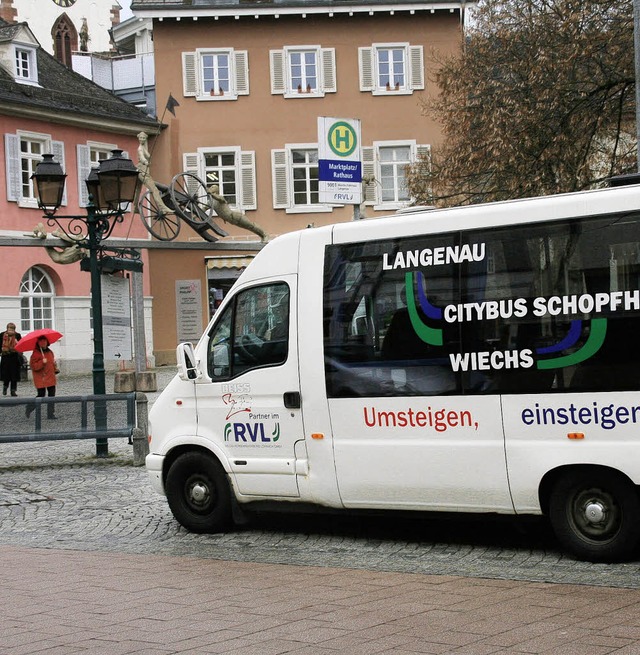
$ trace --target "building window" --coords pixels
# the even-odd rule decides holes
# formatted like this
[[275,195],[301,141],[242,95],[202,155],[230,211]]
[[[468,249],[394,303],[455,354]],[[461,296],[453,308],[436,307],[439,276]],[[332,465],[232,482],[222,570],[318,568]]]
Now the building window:
[[78,34],[76,29],[72,22],[65,13],[56,22],[52,29],[52,35],[55,49],[54,56],[62,63],[69,68],[72,68],[72,52],[78,50]]
[[381,198],[383,203],[391,202],[396,203],[409,201],[410,197],[406,184],[406,169],[411,163],[411,148],[408,146],[379,147],[379,164],[380,176]]
[[371,91],[373,95],[410,94],[415,90],[425,88],[424,79],[424,63],[423,46],[413,46],[406,43],[374,44],[372,46],[359,48],[359,63],[360,91]]
[[108,159],[111,155],[111,151],[117,148],[117,144],[112,144],[93,142],[88,142],[85,144],[78,144],[76,148],[77,152],[77,167],[79,198],[79,205],[84,207],[88,205],[89,197],[88,190],[86,186],[86,180],[89,175],[92,168],[98,166],[101,161]]
[[240,95],[249,95],[248,58],[247,51],[241,51],[227,48],[212,50],[199,49],[194,52],[182,52],[183,66],[183,95],[192,96],[200,101],[209,100],[235,100]]
[[317,144],[297,144],[288,146],[281,150],[272,150],[274,208],[284,208],[289,213],[312,212],[323,212],[332,211],[332,206],[319,204],[318,163],[318,153]]
[[[37,208],[37,203],[32,176],[38,163],[42,160],[43,153],[53,153],[56,160],[65,169],[64,146],[62,142],[52,140],[49,135],[18,131],[16,134],[5,134],[5,154],[7,193],[7,200],[17,202],[20,206]],[[66,205],[66,191],[62,203]]]
[[294,205],[307,205],[318,204],[318,154],[317,150],[292,149],[291,152],[291,159],[293,186],[293,201]]
[[205,94],[216,95],[228,95],[230,91],[230,57],[228,52],[223,53],[202,54],[202,87]]
[[97,166],[103,161],[109,158],[112,150],[116,149],[116,146],[99,146],[89,146],[90,161],[92,167]]
[[377,55],[377,66],[378,88],[388,90],[386,91],[406,89],[406,75],[405,48],[379,48],[376,53]]
[[15,46],[14,50],[15,72],[15,81],[21,83],[26,84],[37,85],[38,83],[36,52],[35,48],[20,46]]
[[21,197],[24,199],[36,199],[34,183],[31,178],[35,171],[37,164],[42,160],[42,156],[45,152],[45,141],[25,137],[20,139],[20,161],[21,183]]
[[230,205],[237,206],[237,181],[236,160],[235,153],[218,153],[210,152],[204,154],[205,178],[207,187],[213,184],[217,184],[221,195],[225,198]]
[[313,51],[294,51],[289,53],[288,62],[288,72],[292,89],[300,93],[313,93],[317,92],[318,86],[318,79],[317,52]]
[[54,287],[50,279],[44,271],[37,267],[31,267],[24,275],[20,283],[21,328],[23,333],[43,328],[54,328],[53,308],[54,304]]
[[204,181],[207,187],[217,184],[219,192],[231,206],[242,211],[253,210],[257,209],[255,159],[255,151],[243,151],[237,146],[217,148],[204,147],[193,153],[184,153],[183,158],[183,166],[185,171],[192,173]]
[[16,49],[16,74],[18,78],[31,79],[30,68],[30,53],[27,51],[19,49]]
[[373,147],[366,147],[362,148],[363,168],[363,176],[373,177],[375,183],[365,186],[365,202],[379,210],[399,209],[410,204],[411,198],[406,184],[407,170],[408,166],[415,163],[421,157],[428,157],[430,153],[430,147],[426,145],[416,145],[414,141],[374,142]]
[[282,94],[286,97],[321,97],[328,93],[336,91],[335,53],[334,48],[322,48],[318,46],[299,46],[270,51],[271,67],[271,78],[272,94]]

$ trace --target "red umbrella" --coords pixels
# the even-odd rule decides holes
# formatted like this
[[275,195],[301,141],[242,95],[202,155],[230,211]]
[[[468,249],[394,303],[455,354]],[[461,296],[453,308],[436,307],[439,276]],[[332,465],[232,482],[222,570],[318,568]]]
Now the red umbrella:
[[21,338],[16,345],[16,351],[20,352],[33,351],[37,346],[37,342],[41,337],[45,337],[48,341],[51,345],[64,336],[59,332],[55,330],[46,328],[30,332]]

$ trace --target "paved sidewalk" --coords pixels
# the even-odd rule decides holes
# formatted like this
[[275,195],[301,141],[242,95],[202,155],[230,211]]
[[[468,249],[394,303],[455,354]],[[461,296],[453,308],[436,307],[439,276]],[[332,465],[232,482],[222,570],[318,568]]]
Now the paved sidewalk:
[[0,650],[5,655],[90,653],[94,655],[144,654],[149,655],[228,653],[234,655],[328,655],[346,652],[350,655],[442,653],[482,655],[494,653],[531,653],[567,655],[640,654],[640,590],[617,589],[326,568],[204,560],[191,557],[124,555],[7,547],[0,547],[2,570],[0,590]]
[[[131,447],[121,438],[109,441],[111,459],[95,464],[93,442],[8,444],[2,448],[5,545],[0,545],[0,655],[127,655],[205,655],[225,652],[231,655],[336,655],[409,655],[419,653],[470,655],[505,653],[556,655],[640,655],[640,589],[623,588],[628,577],[635,587],[640,573],[636,565],[593,565],[564,562],[554,580],[576,567],[576,579],[607,584],[609,570],[617,574],[620,588],[457,576],[465,569],[445,543],[425,555],[429,562],[442,564],[449,554],[451,576],[371,570],[368,563],[389,557],[408,562],[407,570],[416,571],[408,552],[429,544],[394,542],[388,553],[377,538],[358,540],[347,535],[332,542],[321,535],[261,529],[214,536],[193,535],[181,530],[169,516],[164,499],[150,495],[145,478],[144,494],[134,495],[145,472],[131,466]],[[490,576],[491,564],[503,565],[499,577],[506,577],[514,566],[508,548],[493,560],[482,557],[482,544],[467,557]],[[59,395],[91,394],[91,376],[60,379]],[[159,391],[172,379],[175,368],[158,369]],[[528,564],[536,570],[555,555],[535,553]],[[34,392],[25,382],[18,388],[21,397]],[[261,555],[286,564],[260,562]],[[108,392],[113,391],[113,376],[108,376]],[[151,404],[160,392],[147,393]],[[78,540],[85,535],[88,549]],[[293,560],[293,551],[304,554]]]

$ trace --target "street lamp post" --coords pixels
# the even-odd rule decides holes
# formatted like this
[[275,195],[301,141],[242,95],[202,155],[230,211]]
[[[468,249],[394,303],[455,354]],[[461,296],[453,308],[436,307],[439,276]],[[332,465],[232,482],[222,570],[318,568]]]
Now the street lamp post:
[[[91,278],[91,305],[93,320],[93,339],[94,343],[92,371],[94,395],[102,395],[106,393],[102,312],[102,294],[101,277],[103,260],[107,251],[114,253],[118,258],[131,259],[131,265],[122,267],[140,270],[139,253],[129,250],[103,247],[102,242],[110,236],[117,224],[123,222],[127,205],[134,200],[138,179],[138,171],[131,160],[122,156],[121,150],[113,150],[110,159],[101,161],[99,167],[93,169],[86,181],[89,197],[86,216],[75,215],[55,216],[62,203],[66,175],[51,154],[45,154],[33,173],[39,206],[44,213],[49,225],[56,225],[68,236],[89,252],[89,270]],[[95,419],[97,432],[107,428],[106,403],[98,400],[95,405]],[[108,442],[106,438],[97,438],[96,443],[96,456],[103,457],[108,456]]]

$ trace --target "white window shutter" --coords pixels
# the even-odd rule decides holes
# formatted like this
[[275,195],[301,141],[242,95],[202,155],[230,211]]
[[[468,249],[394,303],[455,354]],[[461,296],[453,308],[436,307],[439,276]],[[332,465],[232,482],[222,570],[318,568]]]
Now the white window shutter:
[[375,149],[372,147],[363,147],[361,151],[362,159],[362,171],[363,177],[368,176],[371,180],[371,182],[365,186],[364,195],[364,204],[371,205],[376,204],[378,183],[375,179]]
[[[55,141],[51,140],[51,146],[52,152],[56,161],[62,166],[62,170],[66,172],[65,161],[64,146],[64,142],[60,141]],[[62,205],[65,206],[67,205],[67,186],[65,185],[64,191],[62,199]]]
[[16,202],[20,200],[22,192],[21,187],[20,143],[18,135],[5,133],[5,151],[6,173],[7,199],[9,201]]
[[410,76],[410,84],[412,90],[421,89],[425,89],[424,70],[424,63],[423,46],[409,46]]
[[233,53],[235,64],[235,90],[237,95],[249,95],[249,77],[248,56],[248,52],[246,51],[234,51]]
[[373,67],[374,65],[374,52],[372,47],[361,47],[358,49],[359,63],[359,71],[360,91],[373,91],[375,87],[375,79]]
[[86,207],[89,201],[89,193],[85,182],[91,171],[90,152],[90,147],[83,144],[77,144],[77,168],[78,186],[79,206]]
[[272,170],[273,192],[273,207],[277,209],[287,208],[290,206],[288,184],[288,159],[286,150],[272,150]]
[[284,50],[271,50],[270,53],[271,94],[284,94],[286,86],[285,83],[285,55]]
[[335,48],[321,48],[321,54],[323,77],[323,91],[326,93],[335,93],[337,90],[336,75]]
[[256,187],[255,158],[255,151],[242,151],[240,155],[241,193],[242,210],[253,210],[257,209]]
[[198,82],[197,59],[195,52],[182,52],[183,74],[183,94],[185,97],[192,96],[197,96],[198,90]]
[[199,166],[200,158],[198,153],[183,153],[183,171],[195,175],[196,177],[200,177],[200,173]]

